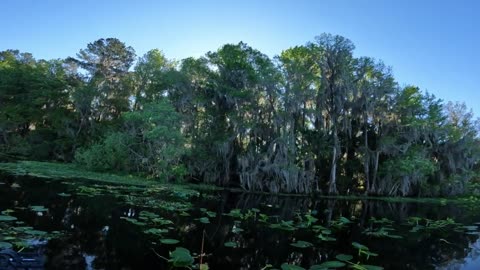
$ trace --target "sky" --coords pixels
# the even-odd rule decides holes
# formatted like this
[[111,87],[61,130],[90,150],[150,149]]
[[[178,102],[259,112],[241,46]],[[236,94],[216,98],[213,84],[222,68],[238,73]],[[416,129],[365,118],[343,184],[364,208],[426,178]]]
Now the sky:
[[476,116],[480,116],[480,1],[474,0],[316,0],[190,0],[152,1],[92,0],[75,1],[59,0],[0,0],[0,22],[2,29],[0,36],[0,50],[13,49],[32,53],[36,59],[66,58],[74,55],[89,43],[101,38],[115,37],[133,47],[139,57],[154,47],[162,50],[168,58],[180,60],[192,56],[199,57],[210,51],[216,51],[222,44],[244,42],[272,57],[293,46],[303,45],[322,33],[338,34],[348,38],[356,45],[355,56],[367,56],[379,59],[392,68],[399,85],[415,85],[446,101],[464,101],[474,112]]

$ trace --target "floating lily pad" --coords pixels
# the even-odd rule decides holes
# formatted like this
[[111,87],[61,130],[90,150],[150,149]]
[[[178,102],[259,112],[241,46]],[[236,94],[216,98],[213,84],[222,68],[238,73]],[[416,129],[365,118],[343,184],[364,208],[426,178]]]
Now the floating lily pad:
[[367,270],[383,270],[384,268],[379,266],[371,265],[359,265],[362,267],[366,269]]
[[0,215],[0,221],[13,221],[17,220],[17,218],[12,216],[4,215]]
[[72,195],[63,192],[62,193],[58,193],[58,196],[65,197],[69,197]]
[[27,234],[38,236],[42,236],[47,234],[47,232],[38,230],[25,230],[27,231],[23,231]]
[[30,206],[30,208],[32,211],[39,212],[44,212],[48,211],[48,208],[46,208],[43,206]]
[[244,231],[242,228],[234,226],[232,229],[232,232],[236,234]]
[[160,242],[163,244],[171,245],[179,243],[179,241],[175,239],[160,239]]
[[357,242],[353,242],[352,245],[354,247],[360,250],[369,250],[369,248],[364,245],[361,244]]
[[281,265],[281,269],[284,270],[305,270],[305,268],[295,265],[284,263]]
[[12,248],[12,244],[11,244],[7,242],[0,242],[0,249],[7,249]]
[[209,219],[207,218],[209,217],[201,217],[199,220],[200,222],[206,224],[210,223]]
[[188,267],[192,265],[194,261],[193,257],[191,255],[189,250],[181,247],[177,247],[174,251],[170,253],[170,257],[169,262],[171,262],[172,263],[174,267]]
[[153,228],[151,228],[146,230],[145,229],[144,233],[156,235],[160,235],[164,233],[166,233],[169,231],[165,229]]
[[336,260],[337,259],[340,261],[350,261],[354,258],[353,257],[352,255],[340,254],[336,256]]
[[234,248],[238,247],[238,244],[235,242],[231,242],[232,241],[228,242],[225,242],[224,245],[225,247],[229,247]]
[[312,243],[305,241],[298,241],[294,243],[289,244],[292,246],[299,248],[305,248],[312,247],[313,245]]
[[344,262],[336,261],[327,261],[325,262],[321,264],[320,263],[320,267],[327,268],[327,269],[330,268],[340,268],[345,266],[345,264]]

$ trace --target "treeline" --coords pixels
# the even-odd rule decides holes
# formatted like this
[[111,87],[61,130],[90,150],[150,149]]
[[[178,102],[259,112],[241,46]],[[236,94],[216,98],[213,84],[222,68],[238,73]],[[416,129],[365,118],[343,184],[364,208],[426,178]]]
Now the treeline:
[[0,52],[0,161],[24,159],[75,162],[91,170],[133,173],[166,180],[187,180],[242,188],[246,190],[271,192],[340,194],[363,193],[372,195],[411,196],[447,196],[470,192],[478,180],[480,150],[477,122],[464,104],[444,102],[414,86],[399,87],[388,67],[373,58],[353,56],[354,46],[350,40],[340,36],[324,34],[305,45],[287,49],[272,59],[243,43],[226,45],[199,58],[187,58],[178,62],[167,59],[159,50],[152,50],[137,59],[134,50],[115,38],[101,39],[89,44],[74,57],[60,60],[35,60],[31,54],[11,50]]

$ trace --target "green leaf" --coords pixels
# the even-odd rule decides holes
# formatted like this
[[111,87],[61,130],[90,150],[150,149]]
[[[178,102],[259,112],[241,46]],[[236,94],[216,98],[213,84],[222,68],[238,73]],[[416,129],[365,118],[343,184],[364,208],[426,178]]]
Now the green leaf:
[[241,232],[244,231],[242,228],[235,226],[232,228],[232,232],[236,234]]
[[166,244],[171,245],[179,243],[179,241],[175,239],[160,239],[160,241],[162,244]]
[[238,247],[238,244],[235,242],[231,242],[232,241],[228,242],[225,242],[224,245],[225,247],[229,247],[234,248]]
[[322,267],[327,268],[340,268],[345,266],[345,264],[344,262],[336,261],[327,261],[319,265]]
[[367,270],[383,270],[384,268],[380,266],[368,265],[360,265],[363,267]]
[[47,234],[47,232],[38,230],[26,230],[25,233],[28,234],[38,236],[42,236]]
[[353,242],[352,245],[354,247],[357,249],[362,250],[369,250],[369,248],[364,245],[361,244],[357,242]]
[[305,241],[298,241],[294,243],[289,244],[292,246],[299,248],[305,248],[312,247],[313,245],[312,243]]
[[174,251],[170,253],[170,257],[169,262],[172,262],[174,267],[188,267],[192,265],[194,261],[194,259],[191,255],[189,250],[182,247],[177,247]]
[[339,218],[339,221],[345,224],[350,223],[352,223],[350,220],[342,216],[342,217]]
[[48,208],[43,207],[45,206],[40,206],[38,205],[36,206],[30,206],[30,208],[32,211],[39,212],[44,212],[48,211]]
[[308,269],[311,270],[328,270],[328,269],[322,266],[318,265],[313,265]]
[[210,223],[209,218],[207,217],[201,217],[199,220],[200,222],[206,224]]
[[281,269],[284,270],[305,270],[305,268],[295,265],[287,264],[288,263],[284,263],[281,265]]
[[157,236],[168,232],[168,230],[164,229],[155,228],[152,228],[145,230],[144,233],[149,234],[157,235]]
[[12,248],[12,244],[11,244],[7,242],[0,242],[0,249],[7,249]]
[[350,261],[354,258],[353,257],[352,255],[340,254],[336,256],[336,260],[337,259],[340,261],[345,261],[343,262]]
[[17,218],[12,216],[4,215],[0,215],[0,221],[13,221],[17,220]]

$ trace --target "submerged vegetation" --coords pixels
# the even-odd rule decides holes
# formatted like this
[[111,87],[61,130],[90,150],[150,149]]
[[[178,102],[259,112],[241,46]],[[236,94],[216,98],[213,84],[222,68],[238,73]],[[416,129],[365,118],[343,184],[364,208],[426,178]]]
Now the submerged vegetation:
[[[74,57],[54,60],[37,60],[30,54],[12,50],[0,52],[0,161],[30,160],[75,163],[75,167],[102,172],[134,175],[131,180],[144,186],[151,183],[138,178],[158,179],[162,182],[196,182],[273,193],[318,193],[334,195],[366,194],[376,196],[446,196],[478,193],[480,185],[478,174],[480,153],[478,137],[478,123],[464,104],[442,101],[414,86],[399,86],[388,67],[380,61],[367,57],[353,57],[354,44],[342,36],[322,34],[313,41],[301,46],[286,49],[273,59],[243,43],[226,45],[199,58],[189,58],[178,61],[169,60],[156,48],[137,59],[133,48],[114,38],[100,39],[89,44]],[[110,176],[109,180],[122,182],[123,177]],[[47,174],[54,176],[54,168]]]

